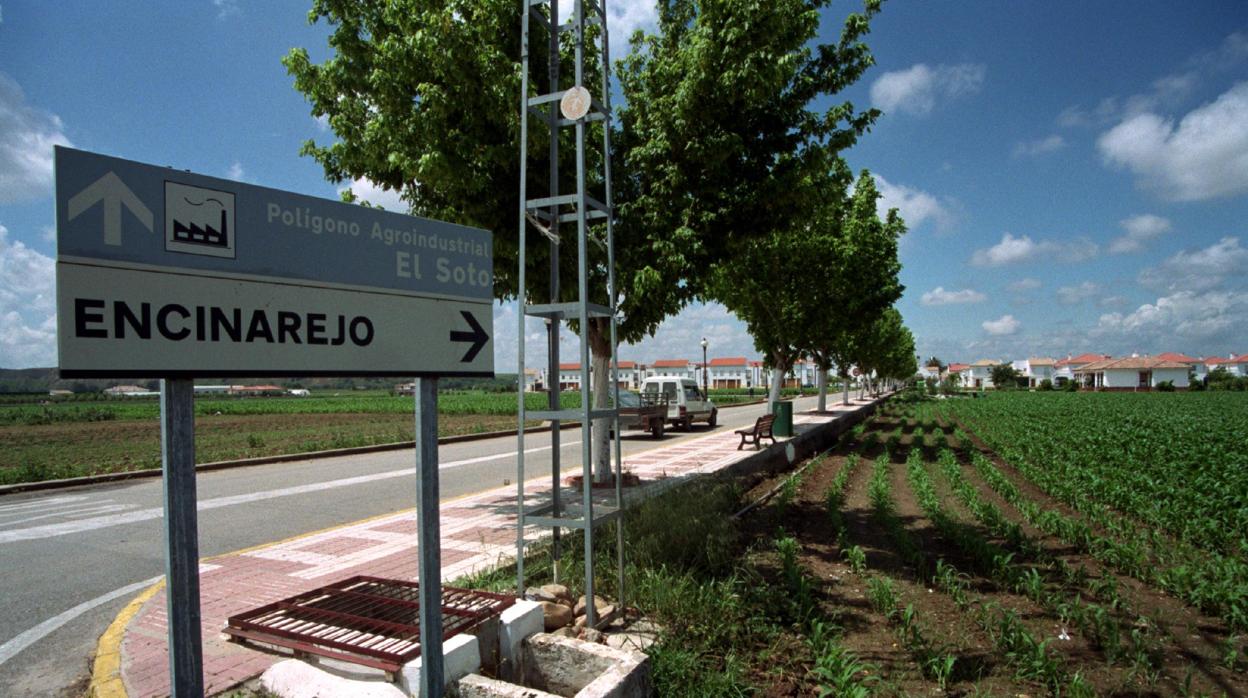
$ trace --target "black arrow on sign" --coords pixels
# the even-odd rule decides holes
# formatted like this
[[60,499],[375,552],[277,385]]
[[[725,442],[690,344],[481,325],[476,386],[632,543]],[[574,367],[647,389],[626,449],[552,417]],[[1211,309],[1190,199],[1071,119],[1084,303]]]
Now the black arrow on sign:
[[450,331],[450,338],[451,342],[469,342],[473,343],[461,360],[461,362],[472,362],[482,348],[489,339],[488,335],[470,312],[460,310],[461,314],[471,327],[471,331]]

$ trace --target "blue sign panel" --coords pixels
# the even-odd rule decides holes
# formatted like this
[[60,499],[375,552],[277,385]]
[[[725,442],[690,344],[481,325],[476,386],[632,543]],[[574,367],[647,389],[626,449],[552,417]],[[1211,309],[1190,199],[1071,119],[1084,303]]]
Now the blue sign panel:
[[62,261],[97,260],[147,268],[173,268],[232,276],[290,279],[331,287],[382,289],[437,298],[493,301],[492,235],[484,230],[318,198],[60,147],[56,151],[58,256]]

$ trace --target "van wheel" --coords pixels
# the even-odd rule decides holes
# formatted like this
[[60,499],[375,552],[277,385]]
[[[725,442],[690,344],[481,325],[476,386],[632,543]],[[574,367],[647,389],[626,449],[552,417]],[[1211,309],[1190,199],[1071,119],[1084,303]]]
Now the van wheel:
[[665,423],[661,420],[656,420],[652,426],[651,431],[653,438],[658,439],[663,437],[665,432]]
[[693,420],[692,416],[688,416],[690,417],[686,417],[682,425],[682,429],[687,432],[692,431],[693,425]]
[[713,410],[708,420],[708,426],[713,429],[717,426],[717,410]]

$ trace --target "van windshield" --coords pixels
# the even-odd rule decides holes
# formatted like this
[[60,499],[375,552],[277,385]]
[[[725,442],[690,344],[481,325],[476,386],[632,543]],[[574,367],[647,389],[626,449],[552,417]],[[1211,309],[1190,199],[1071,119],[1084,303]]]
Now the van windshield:
[[696,386],[685,383],[684,387],[685,397],[686,401],[701,401],[702,399],[701,391]]

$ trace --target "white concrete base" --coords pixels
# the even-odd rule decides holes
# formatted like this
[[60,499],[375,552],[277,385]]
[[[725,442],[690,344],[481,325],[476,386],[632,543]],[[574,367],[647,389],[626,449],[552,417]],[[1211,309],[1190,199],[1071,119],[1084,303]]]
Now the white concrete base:
[[383,678],[357,679],[343,677],[300,660],[288,659],[272,665],[261,677],[260,682],[263,688],[283,698],[327,698],[355,696],[361,698],[407,698],[407,694]]
[[498,635],[500,661],[499,676],[504,679],[518,681],[523,675],[523,644],[526,639],[544,630],[544,619],[541,603],[522,599],[517,601],[500,615],[500,623]]
[[[465,676],[480,671],[481,656],[477,638],[473,635],[459,634],[445,641],[443,645],[444,665],[444,685],[450,685]],[[401,670],[397,682],[399,687],[409,695],[416,696],[420,695],[422,656],[404,666]]]
[[642,653],[613,648],[608,646],[540,632],[525,642],[524,652],[525,680],[524,685],[560,695],[578,698],[637,698],[650,695],[652,691],[649,657]]

